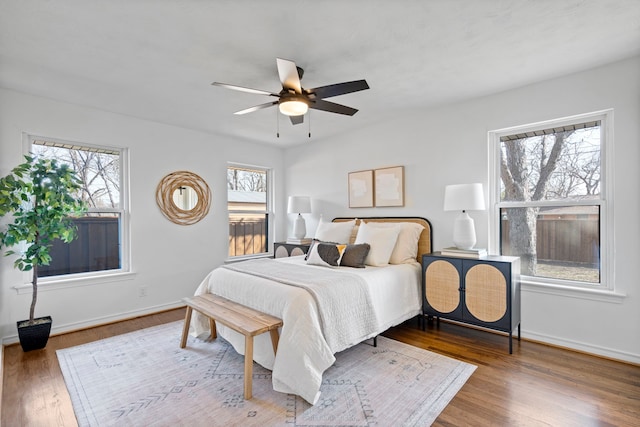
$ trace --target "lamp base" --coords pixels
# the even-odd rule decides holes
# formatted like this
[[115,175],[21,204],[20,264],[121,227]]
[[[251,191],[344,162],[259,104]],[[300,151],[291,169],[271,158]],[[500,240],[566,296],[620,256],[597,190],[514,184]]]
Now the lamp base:
[[304,218],[300,215],[300,212],[294,222],[293,236],[297,239],[302,239],[305,237],[306,233],[306,226]]
[[473,220],[464,210],[455,220],[454,226],[453,241],[457,248],[462,249],[472,249],[476,242],[476,234]]

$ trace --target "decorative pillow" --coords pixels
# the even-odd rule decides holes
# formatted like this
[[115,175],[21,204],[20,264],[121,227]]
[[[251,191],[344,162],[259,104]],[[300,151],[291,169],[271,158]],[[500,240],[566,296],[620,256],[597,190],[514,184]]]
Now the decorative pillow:
[[400,230],[400,226],[375,227],[368,223],[362,223],[359,228],[355,244],[366,243],[370,243],[370,250],[366,258],[365,264],[373,266],[383,266],[388,264],[393,250],[396,244]]
[[401,227],[396,244],[392,252],[389,262],[391,264],[399,264],[416,262],[418,247],[418,242],[421,234],[424,229],[424,226],[420,224],[411,222],[389,223],[379,223],[371,222],[367,225],[378,228]]
[[[323,242],[314,238],[311,242],[308,250],[304,258],[306,260],[308,260],[309,256],[315,245],[319,243],[323,243]],[[329,243],[331,242],[326,242]]]
[[349,243],[351,232],[355,224],[355,220],[343,222],[330,223],[324,222],[321,218],[317,229],[314,238],[323,241],[335,242],[341,244],[345,244]]
[[324,241],[313,238],[311,241],[309,248],[306,253],[304,259],[307,260],[314,246],[318,244],[319,243],[326,243],[335,245],[337,244],[336,242]]
[[418,244],[421,234],[425,227],[423,225],[416,223],[402,223],[402,227],[390,259],[390,263],[392,264],[415,263],[418,252]]
[[318,243],[310,249],[308,258],[307,259],[307,264],[324,266],[335,267],[339,266],[342,257],[346,247],[346,245],[342,244]]
[[340,266],[343,266],[357,268],[365,268],[365,261],[370,249],[370,245],[367,243],[361,244],[351,244],[347,245],[340,261]]

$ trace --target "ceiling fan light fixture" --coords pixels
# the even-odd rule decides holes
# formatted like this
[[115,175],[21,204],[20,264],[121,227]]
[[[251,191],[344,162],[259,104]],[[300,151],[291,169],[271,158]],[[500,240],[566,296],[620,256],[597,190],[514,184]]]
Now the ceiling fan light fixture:
[[304,122],[304,116],[312,109],[349,116],[353,116],[359,110],[347,106],[328,101],[324,99],[369,89],[369,85],[364,79],[326,85],[308,89],[302,88],[300,80],[303,75],[304,70],[296,65],[293,61],[280,58],[275,58],[282,90],[277,93],[218,82],[213,82],[212,85],[249,93],[270,96],[278,99],[235,112],[234,114],[241,115],[253,112],[278,105],[278,112],[289,117],[292,125],[298,125]]
[[302,100],[294,98],[295,99],[283,99],[279,104],[279,109],[282,114],[289,116],[300,116],[306,114],[308,110],[308,104]]

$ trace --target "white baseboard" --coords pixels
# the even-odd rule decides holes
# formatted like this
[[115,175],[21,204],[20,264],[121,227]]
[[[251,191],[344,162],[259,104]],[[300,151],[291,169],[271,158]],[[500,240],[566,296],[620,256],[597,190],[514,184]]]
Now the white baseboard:
[[[528,331],[522,328],[521,333],[522,339],[547,345],[549,345],[570,350],[623,362],[640,365],[640,355],[630,353],[611,349],[580,342],[543,334]],[[509,336],[507,333],[465,323],[447,319],[442,319],[442,321],[481,330],[491,333]],[[517,331],[514,331],[514,339],[517,339]]]
[[630,363],[640,365],[640,355],[630,353],[585,343],[552,336],[544,334],[540,334],[523,330],[522,331],[522,338],[532,341],[538,342],[590,354],[616,360]]
[[[123,312],[108,316],[94,318],[83,321],[59,325],[54,324],[51,331],[51,336],[56,335],[106,324],[146,315],[177,308],[185,306],[180,300],[172,303],[153,306],[138,310]],[[7,336],[2,339],[2,346],[19,342],[17,331],[15,335]],[[1,372],[1,364],[0,369]]]

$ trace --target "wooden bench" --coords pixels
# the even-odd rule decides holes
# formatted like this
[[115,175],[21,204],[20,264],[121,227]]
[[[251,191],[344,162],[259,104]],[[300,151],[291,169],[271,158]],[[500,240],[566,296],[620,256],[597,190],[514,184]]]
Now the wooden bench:
[[244,398],[248,400],[252,397],[253,338],[253,337],[269,331],[274,352],[276,355],[279,338],[278,327],[283,325],[282,320],[272,316],[234,302],[225,298],[212,294],[204,294],[199,296],[183,298],[182,300],[187,306],[185,319],[180,347],[185,349],[190,326],[192,310],[196,310],[209,318],[212,339],[217,338],[216,321],[244,335],[245,339],[244,382]]

